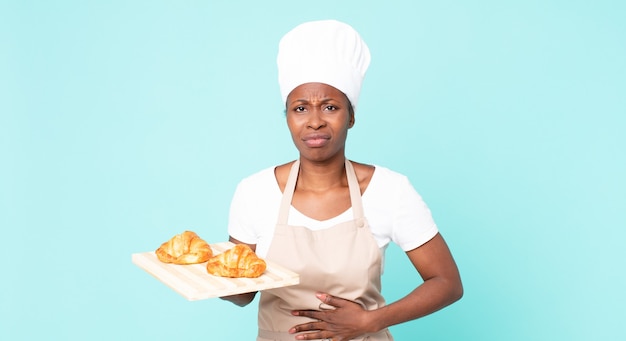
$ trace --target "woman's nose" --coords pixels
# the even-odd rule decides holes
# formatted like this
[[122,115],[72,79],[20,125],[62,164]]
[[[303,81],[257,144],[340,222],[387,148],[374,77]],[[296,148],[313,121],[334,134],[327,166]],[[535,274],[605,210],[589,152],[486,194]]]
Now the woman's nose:
[[308,127],[312,129],[317,130],[325,126],[326,124],[322,116],[322,113],[318,110],[313,110],[309,116]]

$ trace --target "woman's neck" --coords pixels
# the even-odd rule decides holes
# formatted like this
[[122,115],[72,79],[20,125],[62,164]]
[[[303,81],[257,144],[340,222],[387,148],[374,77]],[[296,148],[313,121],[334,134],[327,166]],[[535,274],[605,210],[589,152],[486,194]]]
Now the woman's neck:
[[297,188],[300,190],[311,191],[325,191],[332,188],[347,186],[347,179],[345,173],[345,156],[325,162],[313,162],[306,160],[300,160],[300,167],[297,184]]

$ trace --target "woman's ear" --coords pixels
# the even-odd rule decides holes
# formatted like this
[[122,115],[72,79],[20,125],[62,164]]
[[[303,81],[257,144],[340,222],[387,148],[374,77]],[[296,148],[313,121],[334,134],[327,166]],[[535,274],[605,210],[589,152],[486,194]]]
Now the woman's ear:
[[354,126],[355,122],[355,113],[354,109],[349,101],[348,100],[349,108],[349,121],[348,128],[352,128]]

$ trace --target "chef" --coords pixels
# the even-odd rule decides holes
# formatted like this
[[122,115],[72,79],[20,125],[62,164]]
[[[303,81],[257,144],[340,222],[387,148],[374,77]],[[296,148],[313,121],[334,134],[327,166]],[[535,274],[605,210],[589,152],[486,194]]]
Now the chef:
[[[335,20],[321,20],[301,24],[289,31],[279,42],[277,59],[279,88],[285,108],[286,123],[299,156],[296,160],[262,170],[243,179],[238,185],[231,203],[228,230],[231,242],[248,244],[261,257],[285,267],[300,275],[300,284],[263,291],[259,298],[258,333],[257,341],[276,340],[393,340],[388,327],[428,315],[460,299],[463,290],[457,266],[427,207],[406,176],[379,165],[373,165],[349,160],[345,154],[348,131],[354,126],[361,87],[370,59],[370,50],[358,33],[349,25]],[[392,241],[403,250],[423,280],[416,284],[415,289],[395,302],[387,303],[380,292],[385,248]],[[410,110],[411,99],[395,98],[391,84],[388,93],[377,95],[377,100],[399,103],[388,107]],[[248,305],[257,293],[248,293],[224,298],[241,306]],[[371,131],[372,143],[381,137],[388,138],[383,131]]]

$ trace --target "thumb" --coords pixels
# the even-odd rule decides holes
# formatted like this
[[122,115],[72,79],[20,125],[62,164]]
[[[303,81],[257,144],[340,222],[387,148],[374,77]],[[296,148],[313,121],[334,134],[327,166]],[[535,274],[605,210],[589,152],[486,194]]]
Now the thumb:
[[326,293],[324,293],[318,292],[320,293],[316,293],[316,297],[321,301],[319,308],[322,310],[333,309],[344,306],[344,300]]

